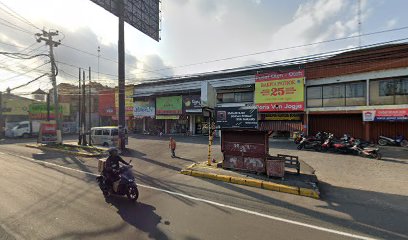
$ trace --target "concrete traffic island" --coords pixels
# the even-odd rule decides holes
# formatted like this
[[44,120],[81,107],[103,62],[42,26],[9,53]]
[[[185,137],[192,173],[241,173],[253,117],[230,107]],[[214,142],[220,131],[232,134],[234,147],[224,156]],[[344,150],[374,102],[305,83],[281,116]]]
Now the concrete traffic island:
[[209,167],[206,162],[192,164],[179,172],[182,174],[197,177],[205,178],[225,182],[259,188],[286,193],[304,196],[318,199],[320,196],[320,192],[318,188],[318,181],[313,169],[302,161],[300,174],[296,174],[295,172],[286,172],[284,178],[270,178],[265,175],[229,170],[221,168],[221,163],[214,163]]
[[66,143],[62,144],[27,144],[24,146],[31,148],[41,149],[41,150],[58,152],[76,156],[93,158],[94,157],[98,157],[102,156],[106,153],[106,149],[98,147],[88,146],[80,146],[75,143]]

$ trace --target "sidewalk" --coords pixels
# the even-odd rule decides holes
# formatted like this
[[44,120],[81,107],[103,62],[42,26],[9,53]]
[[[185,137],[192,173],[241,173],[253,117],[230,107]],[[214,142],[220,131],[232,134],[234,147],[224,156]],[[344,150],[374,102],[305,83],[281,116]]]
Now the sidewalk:
[[301,165],[301,171],[299,175],[292,172],[285,171],[285,177],[281,179],[279,178],[269,178],[265,175],[255,174],[256,173],[241,172],[224,169],[218,166],[222,164],[213,163],[211,166],[207,166],[207,162],[197,163],[189,166],[181,171],[181,174],[226,182],[236,184],[266,189],[270,190],[315,198],[319,198],[320,193],[318,187],[318,181],[316,175],[314,175],[314,169],[302,161],[300,159]]

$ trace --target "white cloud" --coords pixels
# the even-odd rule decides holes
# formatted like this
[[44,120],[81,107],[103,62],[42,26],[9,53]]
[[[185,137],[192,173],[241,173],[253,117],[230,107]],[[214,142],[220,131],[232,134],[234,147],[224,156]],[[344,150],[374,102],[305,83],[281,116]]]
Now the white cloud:
[[392,28],[396,26],[398,21],[396,20],[398,19],[395,18],[388,20],[386,24],[387,29],[388,28]]

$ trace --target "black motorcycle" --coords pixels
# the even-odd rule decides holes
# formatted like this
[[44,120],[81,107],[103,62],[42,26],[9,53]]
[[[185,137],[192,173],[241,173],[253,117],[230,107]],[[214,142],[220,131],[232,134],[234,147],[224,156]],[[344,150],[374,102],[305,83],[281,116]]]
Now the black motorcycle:
[[112,195],[124,196],[127,195],[128,199],[134,202],[138,199],[139,193],[132,170],[132,165],[125,165],[120,167],[119,172],[119,180],[112,185],[118,184],[115,192],[114,187],[108,186],[107,182],[107,178],[104,173],[96,178],[99,184],[99,186],[105,197]]
[[298,150],[307,149],[312,149],[316,151],[321,151],[322,149],[321,140],[309,139],[308,139],[305,137],[304,136],[297,147]]

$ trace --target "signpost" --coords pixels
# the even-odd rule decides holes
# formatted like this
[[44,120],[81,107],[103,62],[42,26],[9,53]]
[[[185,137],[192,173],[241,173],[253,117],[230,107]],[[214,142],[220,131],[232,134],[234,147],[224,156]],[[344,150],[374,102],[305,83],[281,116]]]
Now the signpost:
[[273,72],[256,74],[255,79],[255,102],[259,112],[280,112],[285,111],[289,112],[296,111],[304,111],[304,70],[293,70],[285,72]]

